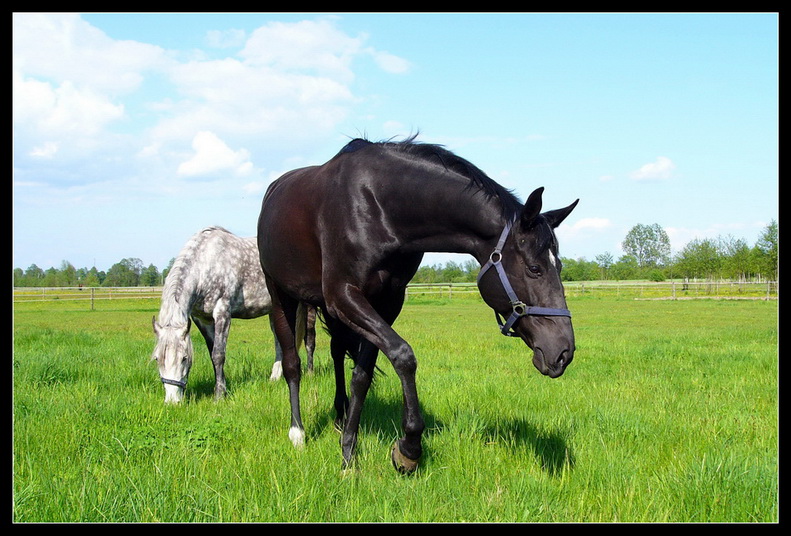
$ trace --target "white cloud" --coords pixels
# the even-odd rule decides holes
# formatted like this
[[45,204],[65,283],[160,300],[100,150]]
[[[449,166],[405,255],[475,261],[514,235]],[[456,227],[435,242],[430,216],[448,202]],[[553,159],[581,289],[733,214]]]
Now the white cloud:
[[228,48],[240,46],[244,44],[246,38],[246,34],[244,30],[232,29],[227,30],[212,30],[207,33],[207,42],[210,47],[217,48]]
[[638,181],[649,180],[665,180],[671,178],[676,166],[668,157],[660,156],[654,162],[646,164],[630,174],[631,178]]
[[581,237],[608,231],[613,225],[610,219],[595,217],[589,217],[578,220],[572,224],[563,223],[556,229],[556,233],[561,241],[566,240],[574,240]]
[[[189,57],[141,42],[113,39],[73,13],[13,15],[13,101],[15,155],[20,156],[86,158],[85,147],[97,154],[110,152],[109,144],[127,143],[120,155],[147,155],[145,176],[153,177],[150,165],[173,170],[197,132],[211,132],[233,146],[247,145],[258,152],[273,147],[309,147],[312,142],[329,136],[360,99],[352,91],[354,60],[372,57],[385,72],[404,72],[409,62],[366,45],[368,35],[351,36],[339,29],[332,17],[291,23],[271,22],[248,34],[240,30],[218,30],[207,33],[207,43],[214,47],[241,47],[238,55],[215,59],[196,53]],[[181,162],[181,172],[192,174],[206,167],[198,161]],[[79,154],[71,151],[78,144],[83,149]],[[118,134],[134,134],[122,140]],[[156,88],[156,97],[146,92]]]
[[58,144],[53,142],[46,142],[41,146],[35,147],[31,150],[29,154],[34,157],[48,159],[52,158],[56,154],[58,150]]
[[364,37],[350,37],[335,27],[330,19],[309,20],[292,23],[273,22],[257,29],[252,33],[240,55],[248,64],[258,67],[270,67],[282,72],[311,72],[347,83],[354,78],[351,68],[352,59],[359,55],[364,41]]
[[394,74],[402,74],[408,71],[411,67],[410,62],[402,58],[389,53],[369,49],[372,56],[379,67],[386,72]]
[[178,168],[178,175],[190,177],[212,174],[225,171],[238,175],[248,175],[253,171],[253,166],[249,159],[249,152],[244,149],[234,151],[212,132],[204,131],[195,135],[192,146],[195,152],[190,159],[180,164]]
[[17,13],[13,15],[13,67],[28,76],[60,81],[68,81],[78,88],[90,88],[96,93],[121,94],[138,89],[144,78],[143,73],[147,70],[166,67],[171,61],[161,47],[127,40],[114,40],[95,27],[82,20],[78,14]]

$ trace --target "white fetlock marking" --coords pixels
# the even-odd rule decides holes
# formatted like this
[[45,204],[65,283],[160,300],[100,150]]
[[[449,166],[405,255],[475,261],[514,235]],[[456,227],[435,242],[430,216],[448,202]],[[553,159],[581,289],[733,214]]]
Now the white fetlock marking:
[[304,445],[305,435],[304,430],[296,427],[292,427],[289,431],[289,438],[294,446],[300,450]]
[[275,381],[279,380],[282,376],[282,362],[276,361],[273,365],[270,377],[270,381]]

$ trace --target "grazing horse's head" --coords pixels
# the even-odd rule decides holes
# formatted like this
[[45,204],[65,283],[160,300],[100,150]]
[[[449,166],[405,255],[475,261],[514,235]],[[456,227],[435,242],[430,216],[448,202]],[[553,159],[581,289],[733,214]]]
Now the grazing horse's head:
[[186,324],[162,326],[152,317],[153,328],[158,340],[151,358],[157,361],[161,379],[165,389],[165,402],[179,403],[184,395],[185,388],[193,357],[193,349],[190,336],[190,320],[188,319]]
[[574,334],[560,276],[561,266],[554,229],[564,220],[576,205],[576,201],[567,208],[541,213],[543,187],[533,192],[515,219],[506,226],[500,238],[500,242],[480,273],[478,283],[482,297],[495,312],[506,320],[501,326],[503,334],[520,337],[534,352],[533,363],[540,372],[553,378],[560,376],[573,358],[575,349]]

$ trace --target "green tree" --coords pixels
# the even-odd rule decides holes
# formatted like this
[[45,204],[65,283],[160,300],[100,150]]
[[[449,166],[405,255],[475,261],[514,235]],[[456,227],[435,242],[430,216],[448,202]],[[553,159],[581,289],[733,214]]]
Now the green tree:
[[563,266],[560,278],[564,281],[588,281],[597,279],[599,274],[599,267],[594,261],[588,261],[583,258],[577,259],[571,259],[561,258]]
[[722,255],[717,241],[710,239],[694,239],[685,245],[685,247],[677,254],[675,262],[676,268],[682,277],[693,278],[702,278],[713,279],[719,275],[722,265]]
[[167,277],[175,261],[175,257],[174,257],[172,258],[171,258],[168,264],[162,273],[162,278],[163,284]]
[[83,280],[83,286],[88,287],[97,287],[101,285],[102,279],[99,278],[99,273],[95,267],[93,267],[89,270],[88,270]]
[[144,286],[155,286],[160,284],[161,280],[160,278],[161,276],[157,268],[151,263],[146,269],[142,271],[140,278],[140,284]]
[[622,247],[625,252],[635,258],[640,268],[650,267],[665,264],[669,261],[671,251],[669,237],[662,227],[657,224],[649,225],[638,224],[629,231],[622,243]]
[[777,280],[778,276],[779,262],[779,231],[777,222],[773,219],[765,229],[758,240],[755,247],[756,251],[755,254],[757,271],[766,277]]
[[76,286],[78,282],[77,271],[75,267],[66,260],[62,261],[59,276],[60,286]]
[[722,258],[722,276],[729,278],[744,281],[753,273],[751,249],[744,239],[736,239],[729,236],[720,240],[720,250]]
[[614,263],[614,259],[612,254],[608,252],[595,256],[595,260],[599,267],[601,271],[601,279],[608,279],[608,274],[609,270]]
[[20,287],[27,286],[26,283],[24,273],[21,268],[14,268],[13,273],[13,283],[14,287]]
[[35,264],[32,264],[25,272],[24,281],[25,279],[25,286],[43,286],[43,283],[45,275],[44,271]]
[[106,287],[127,286],[138,286],[140,282],[140,275],[142,271],[142,260],[134,258],[127,258],[113,265],[108,272],[106,277],[102,285]]
[[628,255],[624,255],[615,263],[614,263],[610,269],[610,274],[612,278],[619,281],[635,279],[639,278],[641,271],[637,260],[634,256]]

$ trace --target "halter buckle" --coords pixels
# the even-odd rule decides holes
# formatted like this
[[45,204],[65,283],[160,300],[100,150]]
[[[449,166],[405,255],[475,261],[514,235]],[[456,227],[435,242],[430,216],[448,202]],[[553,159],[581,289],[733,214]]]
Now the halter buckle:
[[519,317],[526,316],[528,313],[528,306],[524,303],[520,301],[511,302],[513,313]]

